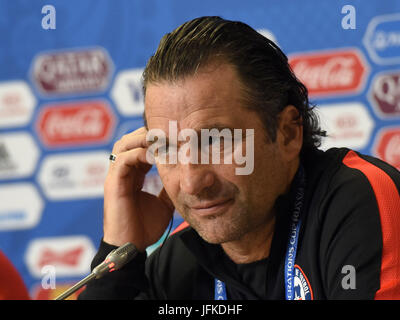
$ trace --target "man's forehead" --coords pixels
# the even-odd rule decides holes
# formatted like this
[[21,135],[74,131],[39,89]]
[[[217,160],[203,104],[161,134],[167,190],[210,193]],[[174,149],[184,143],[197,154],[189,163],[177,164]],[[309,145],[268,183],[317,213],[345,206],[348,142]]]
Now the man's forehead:
[[200,112],[192,119],[180,119],[180,118],[156,116],[150,117],[150,126],[147,122],[146,115],[144,111],[144,122],[147,130],[162,127],[167,130],[171,122],[175,122],[178,130],[189,128],[196,131],[200,131],[200,129],[210,129],[215,128],[221,130],[225,128],[232,129],[234,126],[235,119],[228,113],[225,115],[218,113],[213,114],[209,109],[200,111],[205,114],[200,116]]
[[147,91],[145,101],[145,111],[148,119],[155,117],[168,117],[172,116],[181,118],[185,118],[191,114],[214,114],[222,111],[226,104],[231,103],[232,98],[225,88],[214,88],[201,82],[196,83],[188,83],[184,86],[172,84],[167,84],[155,86],[150,85]]
[[205,66],[195,74],[173,82],[165,81],[154,83],[149,83],[146,90],[145,105],[145,117],[147,124],[151,126],[153,121],[157,123],[167,120],[188,121],[207,121],[208,117],[215,118],[223,118],[232,114],[234,110],[242,105],[242,93],[240,89],[240,81],[233,67],[227,64]]

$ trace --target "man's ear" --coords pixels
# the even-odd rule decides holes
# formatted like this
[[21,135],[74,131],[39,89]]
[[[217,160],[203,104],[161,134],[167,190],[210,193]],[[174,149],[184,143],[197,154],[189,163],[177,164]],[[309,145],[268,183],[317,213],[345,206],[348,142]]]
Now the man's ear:
[[278,116],[277,137],[277,142],[284,160],[289,162],[293,160],[298,158],[303,142],[303,130],[302,119],[297,108],[292,105],[288,105],[280,112]]

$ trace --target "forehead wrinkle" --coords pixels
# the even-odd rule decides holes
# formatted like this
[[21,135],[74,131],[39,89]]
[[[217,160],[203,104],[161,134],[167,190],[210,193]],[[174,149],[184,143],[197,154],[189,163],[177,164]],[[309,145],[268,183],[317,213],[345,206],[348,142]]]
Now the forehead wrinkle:
[[[223,122],[215,119],[226,115],[218,112],[220,110],[228,109],[226,108],[222,108],[215,106],[210,107],[200,107],[195,110],[191,111],[189,114],[180,116],[177,120],[172,118],[167,114],[165,115],[153,115],[149,116],[147,123],[151,121],[151,119],[164,119],[168,121],[177,121],[178,131],[183,124],[185,128],[202,128],[202,126],[206,126],[206,128],[210,128],[214,124],[219,127],[224,126]],[[207,111],[211,109],[212,110],[216,110],[217,112],[207,112],[203,115],[196,116],[197,114],[203,111]],[[195,116],[195,119],[189,119],[193,116]],[[211,121],[214,121],[210,124],[207,124]],[[209,120],[213,118],[215,120]],[[189,125],[185,125],[185,121],[187,124]],[[200,123],[201,125],[197,124]]]
[[[155,99],[148,100],[152,85],[148,87],[148,91],[146,97],[147,107],[150,107],[149,103],[151,102],[151,111],[159,117],[163,117],[167,119],[178,121],[178,130],[180,125],[190,128],[195,128],[195,122],[202,121],[204,118],[232,116],[233,109],[243,106],[242,94],[236,90],[232,91],[232,86],[227,87],[225,86],[220,87],[219,80],[215,83],[216,78],[220,79],[220,73],[225,71],[226,67],[210,79],[210,74],[215,73],[216,69],[220,68],[227,65],[219,65],[218,68],[212,68],[208,71],[205,67],[196,75],[172,82],[166,82],[160,83],[154,86],[154,97],[161,95],[166,95],[167,100],[163,99]],[[233,84],[240,83],[236,76],[235,70],[228,70],[228,80],[233,79]],[[149,108],[146,108],[149,121],[152,117],[149,113]],[[181,88],[187,88],[182,93]],[[199,86],[197,81],[202,81]],[[207,114],[209,109],[212,114]],[[192,116],[198,119],[191,119]],[[195,116],[200,113],[200,116]]]

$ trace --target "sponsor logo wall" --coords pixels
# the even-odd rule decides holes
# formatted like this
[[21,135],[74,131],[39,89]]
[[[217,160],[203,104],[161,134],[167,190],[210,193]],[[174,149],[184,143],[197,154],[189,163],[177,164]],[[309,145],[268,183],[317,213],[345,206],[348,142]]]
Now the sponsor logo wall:
[[[194,10],[183,0],[176,1],[173,8],[166,2],[133,1],[99,2],[93,0],[68,2],[57,0],[52,2],[57,11],[57,26],[55,30],[42,30],[41,25],[41,5],[32,2],[29,8],[12,1],[0,3],[0,23],[0,108],[0,248],[16,266],[34,299],[52,299],[75,282],[86,276],[102,235],[103,184],[108,168],[108,156],[116,140],[143,125],[142,115],[144,110],[141,75],[148,59],[154,52],[163,34],[193,17],[204,15],[204,11],[230,19],[242,20],[277,43],[287,55],[294,72],[307,87],[323,127],[329,135],[322,143],[321,149],[344,146],[383,159],[400,170],[400,1],[387,0],[384,7],[380,1],[351,1],[356,10],[356,29],[343,30],[340,23],[343,16],[338,5],[327,1],[310,0],[299,2],[286,0],[254,6],[249,3],[224,0],[212,10],[207,3],[198,3]],[[156,195],[163,187],[154,167],[146,178],[144,189]],[[54,266],[57,288],[43,288],[44,267]],[[183,221],[176,212],[173,229]],[[150,253],[162,242],[148,248]]]

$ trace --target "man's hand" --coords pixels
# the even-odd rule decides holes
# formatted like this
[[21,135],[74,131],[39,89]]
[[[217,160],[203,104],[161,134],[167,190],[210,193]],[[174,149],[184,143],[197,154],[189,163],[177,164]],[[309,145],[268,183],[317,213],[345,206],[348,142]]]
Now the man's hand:
[[146,138],[147,131],[144,126],[135,131],[124,136],[120,140],[115,143],[112,153],[116,156],[116,160],[110,164],[104,187],[104,241],[115,246],[119,246],[129,242],[133,243],[137,247],[139,251],[143,251],[148,247],[160,239],[166,229],[174,211],[174,206],[164,188],[163,188],[158,197],[142,191],[145,176],[152,167],[146,160],[147,143]]

